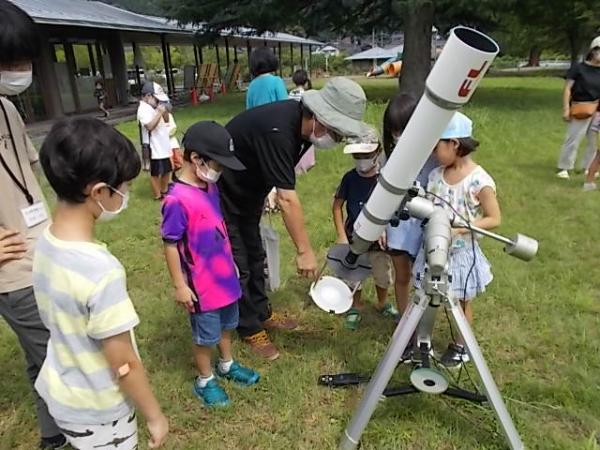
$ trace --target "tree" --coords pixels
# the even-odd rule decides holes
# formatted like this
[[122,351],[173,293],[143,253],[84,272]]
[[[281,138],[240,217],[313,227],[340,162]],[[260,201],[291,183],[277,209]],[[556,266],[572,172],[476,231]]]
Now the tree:
[[349,35],[369,35],[372,29],[387,31],[403,30],[405,35],[404,67],[400,79],[400,90],[415,95],[422,93],[425,79],[430,68],[430,51],[431,29],[434,25],[443,33],[456,24],[473,26],[487,32],[494,31],[505,37],[520,56],[528,56],[530,65],[538,64],[543,49],[568,51],[572,61],[576,61],[585,43],[600,27],[600,9],[597,5],[598,0],[480,0],[476,2],[469,0],[319,0],[241,0],[234,2],[227,0],[200,1],[196,0],[104,0],[126,7],[137,9],[148,4],[153,11],[157,6],[168,16],[182,22],[203,25],[202,41],[209,42],[223,29],[239,30],[252,27],[257,32],[290,30],[296,34],[323,35],[338,33]]
[[541,55],[544,50],[555,48],[559,38],[555,35],[549,34],[543,31],[538,27],[532,25],[528,26],[524,26],[516,15],[512,11],[502,15],[500,21],[502,26],[494,33],[494,37],[500,46],[503,55],[509,55],[513,57],[528,58],[527,67],[535,67],[539,66]]
[[410,0],[401,5],[395,7],[401,10],[399,16],[404,18],[404,37],[403,64],[399,79],[401,93],[408,93],[418,97],[423,93],[426,78],[430,70],[431,58],[431,43],[435,9],[433,2],[429,1]]
[[160,4],[167,15],[181,22],[203,24],[204,33],[210,34],[225,29],[239,30],[244,27],[253,28],[258,32],[288,29],[292,27],[300,28],[309,34],[327,31],[349,34],[368,34],[373,29],[395,31],[402,28],[405,35],[404,67],[400,82],[400,90],[418,95],[423,92],[425,79],[430,69],[431,32],[433,24],[446,31],[456,23],[485,26],[495,23],[496,10],[504,8],[515,0],[482,0],[475,2],[468,0],[321,0],[317,2],[310,0],[242,0],[234,2],[227,0],[213,0],[209,2],[200,2],[196,0],[161,0]]
[[594,35],[600,28],[600,10],[597,0],[523,0],[515,3],[514,12],[522,27],[532,28],[540,36],[544,36],[543,40],[550,37],[549,44],[551,48],[559,50],[567,50],[570,55],[572,65],[578,61],[581,52]]
[[511,7],[513,0],[480,0],[476,2],[465,0],[396,0],[393,6],[396,15],[402,19],[405,38],[402,71],[400,75],[400,92],[421,95],[424,89],[425,80],[429,72],[431,63],[431,49],[432,27],[437,27],[440,32],[446,33],[453,27],[459,24],[482,29],[489,32],[498,26],[502,10]]

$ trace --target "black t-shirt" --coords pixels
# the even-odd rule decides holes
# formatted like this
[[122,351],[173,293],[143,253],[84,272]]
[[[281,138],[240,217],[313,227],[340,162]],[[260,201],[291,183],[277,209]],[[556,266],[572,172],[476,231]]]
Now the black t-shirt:
[[294,100],[286,100],[261,106],[244,111],[232,119],[225,127],[233,138],[236,156],[245,166],[247,170],[241,171],[224,170],[219,182],[222,203],[228,210],[236,214],[258,213],[262,210],[266,196],[273,187],[294,190],[296,185],[295,167],[310,144],[301,138],[302,105]]
[[571,97],[573,101],[577,102],[594,101],[600,99],[600,67],[581,62],[570,68],[567,74],[567,79],[575,81],[574,82],[571,93]]
[[352,238],[354,224],[360,213],[364,204],[369,199],[370,195],[377,183],[377,175],[370,177],[362,177],[354,168],[344,175],[334,197],[345,201],[347,217],[344,226],[348,239]]

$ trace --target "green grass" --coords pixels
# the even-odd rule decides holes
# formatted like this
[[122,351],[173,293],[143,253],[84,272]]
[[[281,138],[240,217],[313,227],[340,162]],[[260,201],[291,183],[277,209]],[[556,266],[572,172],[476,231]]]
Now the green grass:
[[[475,122],[475,136],[483,143],[474,157],[495,177],[503,216],[502,234],[522,232],[540,240],[540,255],[529,264],[505,256],[499,244],[486,240],[482,245],[493,266],[495,279],[487,293],[476,300],[474,328],[489,365],[528,449],[595,449],[600,422],[597,408],[600,403],[599,321],[600,259],[597,193],[582,193],[581,176],[568,181],[553,178],[555,160],[565,132],[560,116],[560,80],[539,78],[487,78],[465,110]],[[149,181],[142,175],[135,184],[129,209],[114,223],[99,226],[99,235],[127,268],[131,296],[142,320],[137,332],[141,353],[157,395],[172,425],[167,449],[334,449],[363,391],[359,389],[331,390],[316,385],[318,374],[342,371],[372,372],[387,344],[394,326],[368,309],[358,333],[343,331],[340,317],[324,314],[311,305],[307,298],[308,282],[296,277],[292,247],[278,216],[273,219],[282,236],[282,288],[271,296],[275,309],[287,311],[300,319],[301,329],[294,333],[275,333],[274,338],[283,356],[272,364],[253,358],[241,344],[236,347],[237,358],[261,371],[261,384],[252,388],[227,387],[234,402],[229,410],[207,412],[191,394],[192,365],[190,333],[186,314],[175,306],[158,236],[159,205],[151,200]],[[387,400],[378,407],[363,437],[363,449],[498,449],[506,448],[491,410],[439,397],[421,395]],[[0,328],[0,449],[31,449],[37,434],[31,391],[24,375],[24,363],[16,338],[4,324]],[[351,160],[338,150],[319,152],[317,166],[299,181],[298,190],[304,205],[309,234],[321,259],[335,239],[329,204],[342,174],[351,166]],[[196,120],[211,118],[223,123],[244,107],[242,95],[229,95],[211,104],[175,111],[180,132]],[[370,101],[366,120],[380,127],[385,101],[394,91],[395,81],[373,80],[364,83]],[[447,327],[440,316],[436,344],[447,345]],[[119,128],[135,140],[138,130],[134,123],[125,123]],[[409,371],[402,367],[395,376],[396,382],[406,381]],[[368,286],[365,297],[373,297],[372,287]]]

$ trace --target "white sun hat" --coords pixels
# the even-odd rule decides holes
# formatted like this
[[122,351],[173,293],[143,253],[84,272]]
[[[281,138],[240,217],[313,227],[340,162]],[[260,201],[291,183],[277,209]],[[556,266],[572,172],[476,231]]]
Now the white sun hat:
[[347,144],[343,149],[344,154],[365,154],[374,152],[379,148],[380,144],[378,133],[375,129],[369,126],[370,127],[365,128],[364,133],[360,136],[351,137],[347,139]]

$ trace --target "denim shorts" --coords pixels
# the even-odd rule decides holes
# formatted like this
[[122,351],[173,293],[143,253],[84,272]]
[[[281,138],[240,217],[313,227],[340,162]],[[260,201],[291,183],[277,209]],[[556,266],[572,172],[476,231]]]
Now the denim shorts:
[[196,345],[207,346],[214,346],[220,342],[222,331],[227,330],[233,330],[237,328],[239,320],[239,314],[238,303],[237,301],[229,305],[216,310],[191,314],[190,318],[193,340]]

